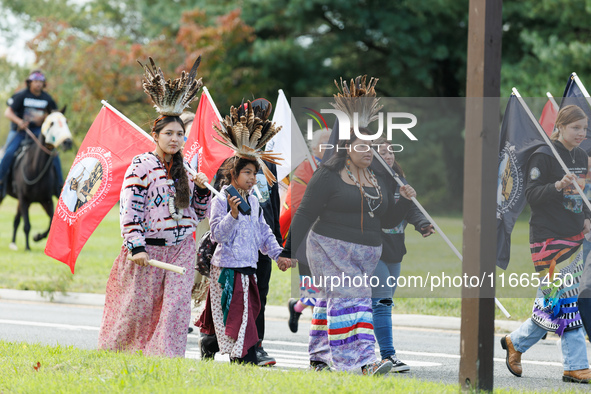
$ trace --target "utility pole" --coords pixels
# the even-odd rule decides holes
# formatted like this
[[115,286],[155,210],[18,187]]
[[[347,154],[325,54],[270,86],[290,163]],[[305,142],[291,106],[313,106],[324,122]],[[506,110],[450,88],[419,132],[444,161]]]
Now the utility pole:
[[[466,104],[466,123],[463,210],[463,272],[468,275],[481,277],[495,272],[496,256],[496,190],[499,144],[499,105],[501,68],[502,0],[469,0],[469,17]],[[491,391],[493,387],[493,374],[495,289],[490,280],[481,287],[462,288],[461,331],[461,354],[459,380],[463,390],[482,390]]]

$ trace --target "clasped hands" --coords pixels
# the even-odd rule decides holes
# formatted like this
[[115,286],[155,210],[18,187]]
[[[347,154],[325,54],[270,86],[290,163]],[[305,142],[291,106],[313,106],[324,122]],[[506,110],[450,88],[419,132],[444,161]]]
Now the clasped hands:
[[293,259],[286,257],[280,257],[277,259],[277,263],[280,270],[284,272],[289,268],[295,268],[297,264],[297,259]]

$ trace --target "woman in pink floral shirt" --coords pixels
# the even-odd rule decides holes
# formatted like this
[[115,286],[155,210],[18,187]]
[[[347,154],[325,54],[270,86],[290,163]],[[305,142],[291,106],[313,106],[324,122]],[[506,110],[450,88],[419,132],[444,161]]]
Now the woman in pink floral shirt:
[[183,267],[192,272],[196,252],[192,234],[197,224],[206,214],[210,193],[203,185],[208,179],[200,172],[193,179],[188,178],[182,153],[185,131],[183,123],[178,116],[162,116],[155,121],[152,134],[156,143],[156,150],[136,156],[127,170],[121,192],[120,224],[124,242],[119,255],[114,262],[107,285],[105,307],[99,337],[99,349],[133,351],[141,351],[145,354],[172,357],[184,357],[191,311],[190,296],[193,283],[193,275],[183,275],[147,265],[147,260],[153,259]]

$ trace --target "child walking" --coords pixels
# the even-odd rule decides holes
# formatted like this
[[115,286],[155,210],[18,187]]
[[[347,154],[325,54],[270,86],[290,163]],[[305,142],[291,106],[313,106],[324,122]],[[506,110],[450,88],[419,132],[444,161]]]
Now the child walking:
[[[216,334],[220,354],[228,354],[233,362],[257,364],[256,345],[259,340],[256,324],[261,305],[258,291],[256,274],[259,251],[276,261],[280,270],[285,271],[292,266],[292,260],[284,257],[279,258],[282,248],[263,216],[257,197],[252,194],[252,189],[256,182],[256,176],[263,158],[269,161],[274,160],[270,152],[262,152],[257,144],[261,141],[270,138],[267,134],[261,136],[260,130],[277,133],[271,125],[265,127],[266,123],[270,123],[263,114],[253,113],[251,106],[242,105],[238,111],[232,106],[231,113],[238,121],[224,125],[224,132],[217,131],[236,152],[234,156],[227,161],[222,172],[226,183],[221,189],[222,195],[230,187],[234,188],[240,196],[215,197],[212,201],[210,212],[211,239],[218,244],[211,260],[209,301],[198,323],[203,334]],[[251,137],[245,140],[232,134],[232,125],[240,124],[240,117],[251,120],[248,124],[254,130],[240,130]],[[242,199],[251,208],[249,213],[238,210]],[[217,349],[204,349],[206,354],[213,354]],[[268,177],[267,181],[271,184],[276,180]],[[262,168],[267,176],[267,168]]]

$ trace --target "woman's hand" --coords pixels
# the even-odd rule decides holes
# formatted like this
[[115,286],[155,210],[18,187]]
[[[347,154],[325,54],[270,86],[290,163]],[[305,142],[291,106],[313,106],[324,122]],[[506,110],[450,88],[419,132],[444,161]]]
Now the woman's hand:
[[430,224],[426,226],[421,228],[420,231],[423,237],[425,238],[429,236],[435,232],[434,227],[432,224]]
[[238,206],[240,202],[240,198],[237,196],[232,197],[231,195],[228,195],[227,198],[228,203],[231,209],[231,214],[234,219],[237,219],[239,213]]
[[561,191],[562,190],[566,187],[573,183],[577,181],[577,177],[576,175],[571,173],[572,174],[566,174],[560,181],[556,181],[554,185],[557,191]]
[[410,200],[414,197],[416,197],[416,191],[409,185],[405,185],[400,187],[400,192],[401,196],[409,200]]
[[277,263],[280,270],[284,272],[289,268],[295,268],[297,264],[297,259],[291,259],[287,257],[280,257],[277,259]]
[[200,173],[197,173],[193,179],[193,180],[197,185],[200,188],[206,188],[205,183],[209,183],[207,182],[209,181],[207,177],[204,173],[198,172]]
[[128,258],[136,264],[142,266],[146,266],[148,265],[149,255],[145,252],[141,252],[137,254],[129,257]]
[[584,225],[583,234],[588,234],[591,230],[591,220],[589,219],[585,219],[584,221]]

